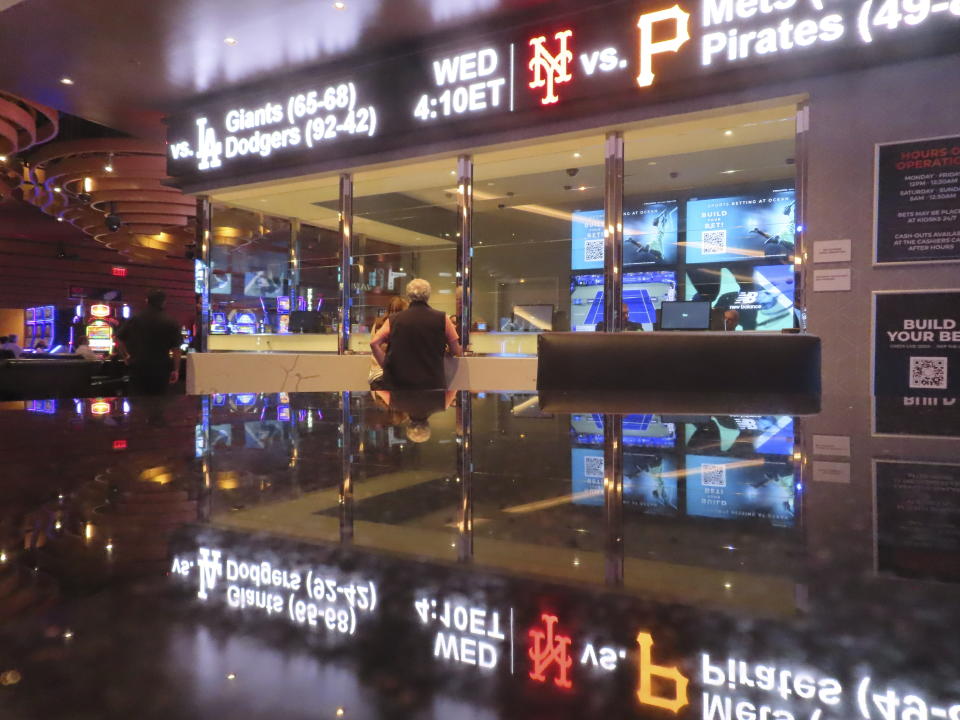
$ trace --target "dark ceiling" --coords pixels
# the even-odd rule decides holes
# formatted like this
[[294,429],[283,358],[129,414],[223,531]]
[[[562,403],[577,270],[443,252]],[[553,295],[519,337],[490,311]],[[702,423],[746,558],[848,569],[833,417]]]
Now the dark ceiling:
[[[149,139],[163,139],[162,117],[192,98],[286,71],[407,42],[426,36],[440,36],[445,29],[489,23],[503,15],[545,4],[566,5],[568,0],[344,0],[346,7],[339,11],[329,0],[62,0],[24,0],[0,12],[0,88],[100,124]],[[238,40],[232,47],[223,42],[228,36]],[[60,84],[63,76],[73,79],[74,85]]]

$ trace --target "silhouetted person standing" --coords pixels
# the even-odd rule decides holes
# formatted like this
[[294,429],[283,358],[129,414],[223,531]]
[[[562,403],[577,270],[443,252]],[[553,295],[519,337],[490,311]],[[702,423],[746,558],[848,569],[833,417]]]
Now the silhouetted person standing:
[[376,360],[384,369],[384,387],[394,389],[443,389],[446,383],[443,360],[446,348],[453,355],[458,356],[462,354],[458,336],[451,320],[444,312],[433,309],[427,304],[431,293],[431,285],[425,280],[418,278],[409,282],[406,289],[410,304],[408,308],[387,320],[371,340],[371,348]]
[[165,395],[168,385],[178,382],[181,355],[180,346],[182,341],[179,324],[163,311],[166,294],[157,290],[148,292],[146,308],[122,326],[117,334],[118,351],[130,366],[131,394],[146,395]]

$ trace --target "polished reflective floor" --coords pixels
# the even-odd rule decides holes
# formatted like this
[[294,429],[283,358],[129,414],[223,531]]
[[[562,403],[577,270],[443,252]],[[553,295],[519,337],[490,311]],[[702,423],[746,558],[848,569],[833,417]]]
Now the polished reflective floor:
[[857,399],[825,399],[823,414],[799,417],[774,406],[757,414],[565,413],[543,409],[536,395],[517,393],[334,393],[63,400],[0,404],[0,718],[605,718],[960,720],[960,476],[955,439],[874,438]]

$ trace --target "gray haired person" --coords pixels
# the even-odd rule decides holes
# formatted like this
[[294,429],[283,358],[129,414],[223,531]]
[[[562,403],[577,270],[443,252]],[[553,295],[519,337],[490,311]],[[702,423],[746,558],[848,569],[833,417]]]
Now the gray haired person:
[[384,370],[383,386],[392,389],[442,389],[446,384],[443,361],[445,351],[455,356],[463,355],[456,330],[450,318],[443,312],[430,307],[428,303],[431,293],[430,283],[422,278],[416,278],[407,283],[406,292],[411,305],[387,321],[373,336],[370,343],[374,357]]

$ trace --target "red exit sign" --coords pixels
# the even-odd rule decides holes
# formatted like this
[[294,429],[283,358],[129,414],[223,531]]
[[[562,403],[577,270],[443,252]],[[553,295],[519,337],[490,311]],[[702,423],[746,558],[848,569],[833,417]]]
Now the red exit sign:
[[127,277],[128,269],[124,267],[114,266],[112,269],[112,275],[116,277]]

